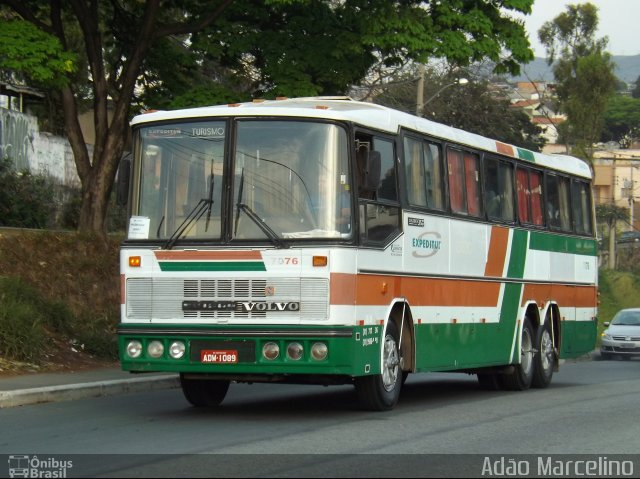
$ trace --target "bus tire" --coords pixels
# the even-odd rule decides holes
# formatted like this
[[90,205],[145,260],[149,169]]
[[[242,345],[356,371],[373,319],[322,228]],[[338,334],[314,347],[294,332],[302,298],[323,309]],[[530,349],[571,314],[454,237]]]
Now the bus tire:
[[399,335],[395,323],[389,322],[386,329],[384,339],[382,346],[382,369],[381,374],[359,377],[355,378],[355,386],[360,406],[365,410],[378,411],[390,410],[397,404],[402,384],[403,375],[400,366],[400,354],[398,348],[398,339]]
[[534,372],[534,341],[533,330],[529,319],[525,318],[522,330],[520,344],[520,364],[514,364],[511,372],[501,376],[502,387],[507,390],[512,390],[519,391],[528,389],[532,384]]
[[192,379],[186,377],[181,372],[180,377],[180,382],[183,393],[189,403],[196,407],[216,407],[220,405],[226,396],[230,382],[223,380]]
[[534,369],[532,381],[532,387],[537,388],[545,388],[550,385],[553,374],[556,360],[552,336],[548,323],[538,328],[535,345],[536,353],[534,357]]

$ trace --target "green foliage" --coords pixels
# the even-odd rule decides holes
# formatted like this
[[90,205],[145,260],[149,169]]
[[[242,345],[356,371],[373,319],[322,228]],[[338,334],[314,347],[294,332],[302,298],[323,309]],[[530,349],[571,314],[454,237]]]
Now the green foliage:
[[635,83],[635,86],[631,92],[631,96],[636,99],[640,98],[640,76],[639,76]]
[[0,226],[4,226],[28,228],[46,228],[53,211],[53,205],[51,195],[51,191],[53,187],[51,180],[43,175],[33,175],[27,171],[17,172],[12,169],[12,162],[6,158],[0,160]]
[[72,53],[64,50],[59,40],[52,35],[41,30],[29,22],[22,20],[6,20],[0,17],[0,68],[22,74],[32,83],[42,86],[48,86],[58,88],[68,84],[68,74],[72,73],[75,69],[76,56]]
[[550,65],[555,62],[553,70],[557,85],[556,89],[560,110],[567,114],[568,119],[562,132],[564,140],[577,146],[575,152],[578,156],[591,159],[591,145],[599,140],[604,122],[604,113],[610,97],[614,94],[616,79],[613,73],[614,65],[609,54],[605,52],[607,38],[595,39],[598,23],[597,7],[590,3],[576,5],[568,5],[567,10],[559,15],[552,21],[545,23],[539,32],[539,38],[547,50],[547,59]]
[[598,223],[604,223],[610,226],[614,225],[616,222],[621,220],[623,221],[628,219],[629,217],[628,209],[623,207],[616,206],[615,204],[605,203],[600,204],[596,205],[596,218]]
[[119,297],[118,246],[121,238],[110,238],[107,245],[95,236],[85,236],[69,233],[30,232],[13,235],[0,236],[0,270],[4,275],[0,280],[0,356],[38,363],[45,353],[54,353],[55,338],[62,342],[65,349],[72,348],[105,358],[115,359],[117,355],[115,329],[119,319]]
[[[210,28],[194,34],[189,52],[174,45],[163,44],[162,49],[151,56],[147,65],[170,71],[163,82],[150,83],[144,99],[153,108],[197,105],[199,96],[208,105],[221,98],[222,102],[246,100],[255,97],[330,95],[346,94],[351,86],[360,82],[374,64],[399,65],[411,59],[444,58],[461,66],[483,58],[491,58],[499,71],[518,71],[519,64],[533,59],[522,23],[505,16],[505,10],[528,12],[533,2],[529,0],[488,2],[483,0],[439,2],[364,0],[337,3],[324,0],[255,2],[237,0],[227,9],[223,17]],[[198,58],[194,65],[181,56],[188,53]]]
[[599,317],[599,323],[610,322],[616,312],[622,309],[634,307],[640,307],[640,275],[632,273],[612,270],[601,270],[599,276],[599,290],[600,294]]
[[39,362],[43,357],[45,341],[45,335],[43,327],[44,317],[41,301],[34,289],[17,280],[0,277],[0,351],[3,357],[24,361]]
[[39,291],[22,280],[14,277],[0,278],[0,355],[5,358],[39,364],[45,361],[48,356],[54,353],[52,348],[53,342],[48,338],[53,334],[66,338],[63,347],[73,348],[102,357],[115,359],[117,355],[117,340],[113,332],[114,318],[107,315],[97,317],[93,315],[77,318],[62,300],[46,299]]
[[604,123],[604,129],[602,137],[603,142],[612,140],[620,142],[623,148],[628,148],[634,139],[640,137],[640,98],[635,98],[624,95],[615,95],[610,100],[605,112]]

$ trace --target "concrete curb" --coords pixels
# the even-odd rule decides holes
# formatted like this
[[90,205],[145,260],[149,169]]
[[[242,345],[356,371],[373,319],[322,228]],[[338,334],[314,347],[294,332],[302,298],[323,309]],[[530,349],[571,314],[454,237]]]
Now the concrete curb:
[[42,403],[74,400],[88,398],[109,396],[128,393],[133,393],[164,389],[171,389],[180,387],[179,376],[155,375],[136,378],[117,380],[110,380],[63,385],[13,390],[14,391],[0,391],[0,408],[7,408],[25,405]]

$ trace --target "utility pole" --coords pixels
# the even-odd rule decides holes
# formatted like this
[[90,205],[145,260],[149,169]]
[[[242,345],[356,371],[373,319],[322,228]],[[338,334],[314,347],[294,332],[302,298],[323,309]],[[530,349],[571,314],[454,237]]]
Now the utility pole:
[[424,109],[424,92],[425,70],[425,64],[420,63],[418,67],[419,76],[418,77],[416,97],[416,116],[421,117],[423,113]]
[[633,176],[635,165],[633,164],[633,160],[630,160],[630,183],[628,193],[629,191],[628,197],[629,197],[630,231],[635,231],[634,218],[634,183]]
[[609,269],[614,270],[616,266],[616,216],[614,213],[616,204],[615,200],[616,196],[616,187],[617,183],[616,172],[616,162],[615,155],[612,159],[612,181],[611,196],[612,214],[609,220],[609,259],[608,263]]

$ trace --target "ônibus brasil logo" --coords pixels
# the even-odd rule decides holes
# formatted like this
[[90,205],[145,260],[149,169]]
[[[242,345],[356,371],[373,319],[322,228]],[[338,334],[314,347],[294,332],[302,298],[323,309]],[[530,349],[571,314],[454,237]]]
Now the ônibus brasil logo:
[[62,460],[51,457],[41,458],[36,455],[31,456],[27,455],[9,455],[8,461],[9,475],[10,478],[67,478],[67,471],[73,467],[73,461],[69,460]]

